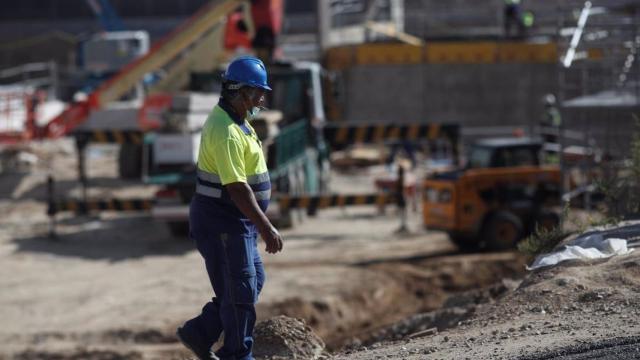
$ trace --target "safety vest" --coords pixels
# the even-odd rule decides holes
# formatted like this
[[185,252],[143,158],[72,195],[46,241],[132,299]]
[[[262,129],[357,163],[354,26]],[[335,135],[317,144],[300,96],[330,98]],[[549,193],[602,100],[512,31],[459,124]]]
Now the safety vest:
[[222,100],[211,113],[205,123],[202,132],[198,157],[196,193],[210,198],[215,202],[226,208],[231,207],[238,211],[237,215],[243,217],[231,199],[225,185],[237,182],[243,182],[249,185],[261,209],[265,212],[268,207],[271,193],[271,183],[260,141],[254,130],[245,119],[231,118],[235,115],[227,103]]

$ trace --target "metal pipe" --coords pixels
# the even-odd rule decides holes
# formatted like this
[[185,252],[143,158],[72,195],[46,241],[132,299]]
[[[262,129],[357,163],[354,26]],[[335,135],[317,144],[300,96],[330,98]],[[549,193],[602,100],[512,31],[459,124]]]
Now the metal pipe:
[[564,57],[563,62],[564,67],[566,68],[570,67],[573,61],[575,54],[577,48],[580,42],[583,31],[589,16],[591,7],[592,5],[590,1],[586,1],[583,9],[581,12],[578,22],[577,27],[574,33],[570,43],[570,47]]

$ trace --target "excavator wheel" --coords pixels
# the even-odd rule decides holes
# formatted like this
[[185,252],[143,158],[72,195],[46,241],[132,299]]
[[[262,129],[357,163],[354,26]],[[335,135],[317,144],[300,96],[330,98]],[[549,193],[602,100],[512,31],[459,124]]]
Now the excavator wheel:
[[505,211],[500,211],[490,215],[490,216],[485,223],[481,236],[481,241],[485,243],[487,248],[491,250],[506,250],[514,248],[523,235],[523,225],[520,219],[512,213]]

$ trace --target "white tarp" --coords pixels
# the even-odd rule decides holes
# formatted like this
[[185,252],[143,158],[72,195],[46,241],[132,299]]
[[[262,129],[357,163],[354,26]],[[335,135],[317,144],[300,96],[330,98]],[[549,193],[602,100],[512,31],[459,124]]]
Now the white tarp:
[[590,235],[577,238],[565,245],[563,249],[555,252],[538,256],[535,260],[532,265],[527,267],[527,270],[533,270],[544,267],[555,265],[563,261],[575,259],[581,259],[583,260],[607,258],[616,255],[624,255],[629,253],[634,250],[627,247],[627,240],[616,238],[609,238],[605,239],[602,234],[597,233]]

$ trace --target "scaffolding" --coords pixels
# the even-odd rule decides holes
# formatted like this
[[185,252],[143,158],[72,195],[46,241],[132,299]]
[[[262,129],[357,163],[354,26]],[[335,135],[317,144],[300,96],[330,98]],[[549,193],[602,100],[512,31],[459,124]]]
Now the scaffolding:
[[557,96],[563,117],[563,124],[565,128],[584,132],[587,137],[595,139],[597,144],[609,157],[627,157],[634,124],[633,116],[640,108],[640,70],[639,63],[636,59],[640,42],[640,0],[609,0],[607,1],[568,1],[559,6],[558,34],[557,39],[561,57],[559,64]]
[[[599,148],[603,154],[599,172],[600,191],[606,179],[613,179],[616,188],[627,193],[619,201],[609,201],[615,207],[629,200],[632,193],[631,187],[620,185],[621,174],[628,175],[630,168],[628,159],[632,156],[632,143],[636,138],[639,131],[640,97],[640,64],[637,58],[640,47],[640,0],[575,1],[569,0],[558,6],[558,28],[557,43],[561,56],[558,66],[558,81],[557,96],[562,116],[562,125],[560,131],[564,135],[568,129],[585,133],[585,148]],[[585,175],[585,187],[593,188],[593,158],[586,158],[579,164]],[[560,136],[560,149],[566,147],[570,140],[565,136]],[[629,212],[615,210],[611,213],[627,217]],[[564,176],[564,189],[569,193],[568,176]],[[561,162],[564,174],[569,174],[569,165]],[[589,196],[584,196],[586,203]]]

